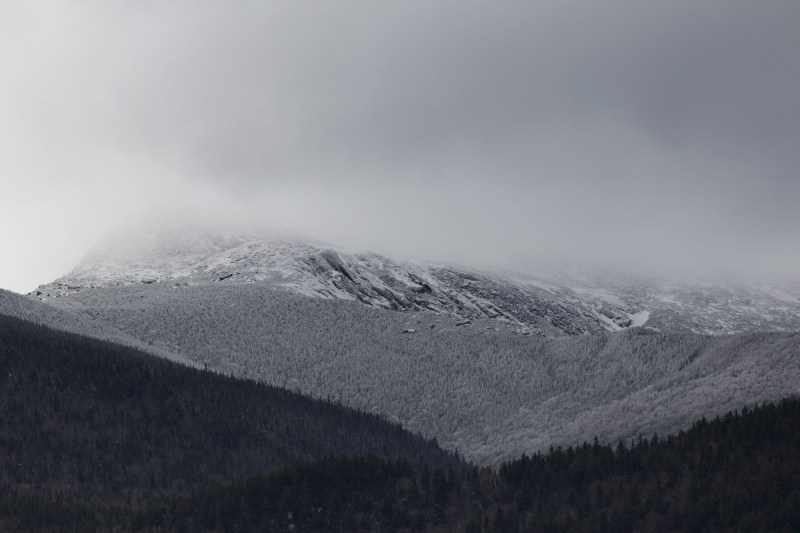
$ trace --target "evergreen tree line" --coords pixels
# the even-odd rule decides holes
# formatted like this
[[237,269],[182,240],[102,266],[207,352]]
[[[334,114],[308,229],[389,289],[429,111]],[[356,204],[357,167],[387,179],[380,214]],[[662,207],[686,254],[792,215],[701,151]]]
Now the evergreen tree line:
[[378,416],[302,396],[287,390],[179,365],[129,348],[36,325],[14,318],[0,315],[0,530],[90,530],[115,523],[125,514],[216,483],[227,482],[329,454],[372,454],[387,460],[402,460],[420,469],[425,463],[444,467],[462,464],[458,457]]
[[496,532],[765,531],[800,532],[800,399],[793,398],[714,419],[698,421],[690,430],[662,439],[656,436],[614,446],[594,443],[527,456],[503,464],[497,472],[468,465],[456,468],[417,471],[408,464],[374,457],[328,457],[318,461],[291,466],[274,473],[216,487],[173,502],[164,509],[140,513],[126,526],[136,531],[320,531],[413,532],[417,531]]

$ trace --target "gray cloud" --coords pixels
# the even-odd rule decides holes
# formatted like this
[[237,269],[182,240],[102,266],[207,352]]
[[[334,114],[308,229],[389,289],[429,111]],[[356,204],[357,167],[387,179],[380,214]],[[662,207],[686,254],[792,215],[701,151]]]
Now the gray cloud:
[[764,5],[737,0],[651,2],[607,1],[480,2],[476,0],[379,3],[349,0],[341,2],[87,2],[79,4],[6,2],[0,10],[0,60],[6,73],[0,91],[0,177],[16,199],[14,230],[7,210],[1,236],[22,257],[28,242],[65,231],[58,252],[85,247],[102,229],[159,209],[232,211],[270,223],[286,225],[337,243],[433,259],[523,267],[550,258],[717,268],[737,265],[748,271],[800,272],[800,176],[800,64],[795,57],[800,47],[800,3],[780,0]]

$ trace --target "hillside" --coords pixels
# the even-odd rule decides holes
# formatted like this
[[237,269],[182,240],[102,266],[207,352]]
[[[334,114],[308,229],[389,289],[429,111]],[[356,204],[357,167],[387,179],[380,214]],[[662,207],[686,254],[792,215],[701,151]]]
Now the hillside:
[[171,503],[166,509],[141,514],[131,522],[135,530],[146,531],[155,526],[164,531],[339,531],[538,532],[607,532],[796,531],[800,529],[800,401],[793,399],[774,405],[767,405],[709,421],[701,419],[688,431],[674,436],[640,439],[631,445],[601,446],[597,443],[522,457],[504,464],[498,472],[470,467],[459,469],[416,472],[408,465],[371,458],[328,459],[290,467],[274,473],[219,487]]
[[666,333],[722,334],[799,331],[800,325],[800,286],[793,284],[739,284],[634,275],[602,275],[584,272],[546,271],[530,274],[488,272],[468,268],[392,259],[369,252],[354,252],[314,242],[287,240],[278,236],[216,228],[189,227],[140,235],[117,235],[93,251],[71,273],[34,291],[31,296],[45,300],[57,299],[70,306],[69,297],[98,288],[151,284],[165,286],[209,286],[245,283],[269,286],[317,298],[353,301],[369,306],[406,312],[427,311],[456,318],[467,328],[471,320],[523,334],[551,337],[581,334],[599,334],[642,325]]
[[494,465],[527,451],[575,443],[589,435],[607,442],[648,433],[678,431],[700,415],[713,415],[800,392],[800,293],[795,286],[746,286],[580,276],[566,272],[537,276],[520,276],[389,259],[375,254],[350,252],[324,245],[212,228],[189,229],[114,240],[91,253],[72,273],[31,293],[31,297],[102,329],[109,328],[169,356],[240,377],[252,378],[380,415],[463,453],[469,460]]
[[87,290],[68,297],[73,306],[102,323],[112,325],[129,335],[233,375],[252,378],[375,413],[422,434],[480,464],[497,464],[531,450],[545,450],[551,445],[568,445],[596,435],[605,443],[645,434],[674,432],[689,425],[694,419],[800,393],[800,334],[769,333],[721,336],[662,334],[638,328],[607,335],[563,337],[552,339],[518,335],[475,322],[472,329],[460,326],[457,318],[435,313],[404,313],[366,306],[358,302],[314,298],[255,283],[178,286],[155,283]]
[[335,454],[372,454],[417,465],[454,466],[459,460],[434,445],[374,416],[302,396],[291,392],[180,365],[121,346],[47,328],[6,316],[0,316],[0,529],[12,531],[19,520],[38,530],[58,530],[64,513],[79,531],[93,528],[89,525],[120,513],[160,503],[168,498],[217,483],[262,473],[299,461]]
[[188,365],[194,364],[190,359],[166,350],[157,343],[146,343],[130,335],[124,333],[110,324],[95,320],[91,316],[68,309],[64,309],[44,303],[16,293],[0,289],[0,315],[14,317],[40,325],[59,330],[87,336],[133,348]]

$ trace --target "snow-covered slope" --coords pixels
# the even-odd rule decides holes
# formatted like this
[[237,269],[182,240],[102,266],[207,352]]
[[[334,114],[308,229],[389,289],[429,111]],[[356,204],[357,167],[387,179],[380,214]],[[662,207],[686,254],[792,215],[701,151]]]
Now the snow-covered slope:
[[661,332],[697,333],[710,335],[769,331],[784,332],[800,330],[800,285],[737,285],[679,280],[667,281],[637,277],[605,277],[557,273],[532,275],[493,273],[464,268],[390,259],[373,253],[352,252],[320,244],[264,238],[258,234],[200,228],[152,234],[142,238],[119,238],[93,252],[68,275],[38,289],[31,295],[44,300],[68,296],[94,288],[139,284],[194,285],[259,283],[318,298],[349,300],[381,308],[408,312],[429,311],[458,317],[461,323],[478,322],[481,328],[509,328],[518,333],[551,337],[580,334],[599,334],[642,325]]
[[207,285],[140,284],[87,290],[51,303],[59,306],[69,301],[70,308],[147,343],[160,345],[217,371],[258,380],[381,415],[483,464],[492,464],[553,445],[572,445],[597,436],[604,442],[675,432],[703,416],[712,416],[760,402],[800,394],[800,334],[779,333],[711,336],[655,333],[639,328],[602,335],[583,335],[548,338],[516,335],[507,330],[459,326],[457,317],[429,312],[404,313],[337,299],[312,298],[261,284],[217,284]]
[[762,401],[800,394],[800,336],[797,332],[800,301],[796,287],[745,287],[557,274],[525,276],[393,260],[373,254],[349,252],[323,245],[216,231],[189,231],[157,236],[140,241],[123,241],[92,255],[70,274],[32,293],[37,305],[58,309],[104,328],[113,328],[141,343],[226,373],[256,379],[380,414],[487,465],[527,452],[599,436],[603,441],[674,431],[697,419]]
[[167,350],[159,343],[145,343],[105,322],[92,319],[91,315],[72,309],[68,306],[61,308],[33,300],[23,295],[0,289],[0,315],[12,316],[55,329],[92,337],[149,352],[149,353],[185,364],[194,365],[192,360]]

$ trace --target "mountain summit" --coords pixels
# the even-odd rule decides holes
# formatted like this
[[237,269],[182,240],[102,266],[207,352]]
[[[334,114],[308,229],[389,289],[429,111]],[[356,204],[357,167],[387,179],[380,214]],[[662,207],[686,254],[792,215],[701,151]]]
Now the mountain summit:
[[385,309],[407,312],[428,312],[452,316],[460,325],[486,329],[509,328],[516,333],[550,337],[611,332],[641,325],[660,332],[696,333],[709,335],[771,331],[782,332],[800,330],[800,286],[737,285],[679,280],[661,280],[640,276],[599,276],[590,274],[548,273],[529,274],[488,272],[475,269],[392,259],[369,252],[354,252],[311,241],[292,239],[283,234],[204,227],[185,228],[117,236],[91,252],[71,273],[30,293],[41,300],[59,298],[95,288],[155,284],[165,287],[256,283],[316,298],[346,300]]

